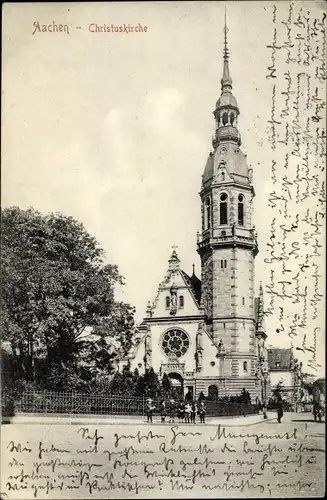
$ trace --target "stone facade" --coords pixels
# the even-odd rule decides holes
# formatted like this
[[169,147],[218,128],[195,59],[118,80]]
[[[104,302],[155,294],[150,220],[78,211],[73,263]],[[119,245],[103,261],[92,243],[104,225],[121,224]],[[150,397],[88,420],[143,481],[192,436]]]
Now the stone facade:
[[[201,260],[201,282],[193,273],[190,277],[180,269],[180,262],[175,249],[171,256],[165,279],[159,286],[156,299],[149,306],[142,327],[145,331],[144,338],[130,356],[132,369],[137,367],[141,373],[150,364],[161,377],[166,372],[175,384],[179,383],[184,392],[191,390],[196,397],[201,392],[207,395],[211,390],[220,396],[239,395],[243,388],[249,391],[253,401],[264,398],[262,387],[267,365],[267,358],[265,345],[266,335],[263,323],[263,304],[262,287],[259,299],[255,300],[254,279],[255,257],[258,251],[256,235],[252,220],[254,189],[252,182],[252,170],[248,167],[246,155],[241,151],[241,138],[237,125],[239,114],[238,104],[232,93],[232,82],[229,71],[229,60],[225,46],[223,76],[221,82],[221,95],[213,112],[216,122],[216,132],[203,174],[200,194],[202,227],[198,237],[197,250]],[[142,361],[145,357],[147,364]]]
[[302,365],[294,356],[293,348],[274,348],[270,347],[267,351],[268,353],[269,375],[269,387],[270,397],[272,397],[275,389],[281,383],[283,398],[295,408],[296,410],[300,403],[303,382]]

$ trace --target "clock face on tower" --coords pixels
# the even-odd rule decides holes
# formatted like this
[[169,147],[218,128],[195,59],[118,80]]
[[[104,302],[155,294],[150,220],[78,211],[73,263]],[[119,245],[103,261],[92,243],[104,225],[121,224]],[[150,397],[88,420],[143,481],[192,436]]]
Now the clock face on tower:
[[167,331],[163,335],[161,344],[163,350],[167,356],[171,357],[171,356],[180,358],[182,356],[186,353],[189,347],[189,338],[187,334],[183,331],[179,329],[172,329]]

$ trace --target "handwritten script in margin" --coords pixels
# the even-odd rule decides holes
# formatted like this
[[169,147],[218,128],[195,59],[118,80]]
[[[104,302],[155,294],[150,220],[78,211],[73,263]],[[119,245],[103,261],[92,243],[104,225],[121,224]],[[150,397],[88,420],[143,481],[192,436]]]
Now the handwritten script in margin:
[[325,176],[326,156],[326,13],[314,2],[298,2],[286,3],[270,4],[272,30],[271,41],[267,46],[267,65],[265,78],[269,81],[271,96],[270,114],[267,125],[265,143],[266,161],[270,171],[268,183],[266,219],[270,222],[269,235],[265,245],[265,263],[267,271],[265,280],[266,310],[267,319],[273,323],[276,331],[283,339],[287,338],[306,355],[308,371],[316,371],[322,366],[321,358],[317,359],[318,341],[324,336],[323,325],[324,297],[324,274],[326,194]]

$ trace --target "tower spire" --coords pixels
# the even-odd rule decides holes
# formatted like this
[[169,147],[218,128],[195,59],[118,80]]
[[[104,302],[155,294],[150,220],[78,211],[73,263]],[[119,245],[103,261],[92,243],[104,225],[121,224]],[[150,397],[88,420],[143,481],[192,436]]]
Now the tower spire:
[[221,82],[222,93],[223,92],[231,92],[232,86],[232,81],[229,70],[229,56],[228,43],[227,36],[228,30],[227,26],[226,7],[225,8],[225,14],[224,35],[224,43],[223,58],[224,62],[223,75]]
[[224,51],[223,56],[224,54],[224,59],[228,58],[228,51],[227,36],[228,30],[227,26],[226,13],[226,6],[225,8],[225,18],[224,35]]
[[229,64],[229,54],[227,34],[228,34],[226,9],[225,11],[225,19],[223,31],[224,35],[223,58],[223,73],[221,81],[221,95],[216,103],[216,107],[213,113],[215,117],[216,127],[215,135],[212,142],[214,148],[216,149],[221,142],[231,142],[240,146],[241,144],[241,139],[238,131],[237,122],[239,114],[239,110],[237,102],[232,92],[232,79],[230,75]]

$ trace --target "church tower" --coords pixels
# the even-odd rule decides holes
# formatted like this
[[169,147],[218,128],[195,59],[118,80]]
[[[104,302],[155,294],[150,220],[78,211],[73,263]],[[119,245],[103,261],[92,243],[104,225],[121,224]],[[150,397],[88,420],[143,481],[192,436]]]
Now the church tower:
[[256,323],[254,301],[254,262],[258,249],[254,228],[252,222],[252,204],[255,193],[252,183],[252,170],[248,167],[246,155],[241,151],[241,137],[238,129],[239,107],[232,91],[232,82],[229,66],[229,54],[227,46],[227,28],[225,19],[223,62],[223,73],[221,81],[221,94],[214,109],[215,133],[212,142],[213,149],[210,153],[203,173],[201,190],[202,230],[198,237],[198,250],[201,260],[202,287],[201,292],[201,303],[205,316],[206,328],[217,347],[222,341],[224,348],[224,377],[230,394],[239,394],[243,387],[253,395],[257,392],[255,386],[257,363]]
[[223,73],[221,81],[221,94],[214,109],[215,131],[209,156],[203,173],[201,191],[202,229],[198,236],[197,250],[201,260],[201,282],[196,275],[194,268],[191,276],[181,268],[181,262],[174,247],[165,277],[158,287],[154,301],[148,305],[146,315],[139,329],[139,340],[129,358],[132,371],[136,368],[143,374],[151,368],[162,378],[166,374],[170,380],[176,398],[184,397],[198,398],[201,393],[211,401],[230,396],[239,396],[243,389],[249,392],[252,402],[266,399],[267,377],[267,367],[266,332],[264,322],[263,290],[260,286],[260,296],[255,298],[254,285],[254,263],[258,250],[257,241],[252,219],[252,206],[255,193],[252,181],[252,171],[242,150],[238,122],[240,111],[233,93],[227,44],[227,29],[225,20],[225,39],[223,55]]

